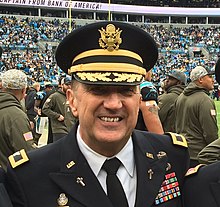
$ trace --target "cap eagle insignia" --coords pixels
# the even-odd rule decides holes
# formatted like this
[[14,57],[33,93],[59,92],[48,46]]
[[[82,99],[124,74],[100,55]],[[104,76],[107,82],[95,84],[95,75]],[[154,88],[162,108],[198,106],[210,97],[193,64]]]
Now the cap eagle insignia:
[[119,46],[122,42],[122,39],[120,37],[122,30],[121,31],[119,27],[117,30],[113,24],[109,24],[106,26],[106,30],[102,27],[99,31],[101,35],[101,38],[99,38],[99,44],[101,48],[106,49],[111,52],[111,51],[120,49],[119,48]]

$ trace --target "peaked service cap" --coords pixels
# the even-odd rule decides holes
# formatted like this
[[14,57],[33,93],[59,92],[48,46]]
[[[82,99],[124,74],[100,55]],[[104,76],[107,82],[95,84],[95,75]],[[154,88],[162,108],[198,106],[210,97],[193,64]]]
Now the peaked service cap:
[[148,71],[153,67],[157,60],[158,56],[158,49],[155,40],[144,30],[133,25],[126,23],[110,21],[92,23],[75,30],[65,37],[58,46],[56,52],[55,57],[58,65],[66,74],[72,74],[72,77],[80,82],[92,84],[130,85],[137,85],[141,83],[147,70]]

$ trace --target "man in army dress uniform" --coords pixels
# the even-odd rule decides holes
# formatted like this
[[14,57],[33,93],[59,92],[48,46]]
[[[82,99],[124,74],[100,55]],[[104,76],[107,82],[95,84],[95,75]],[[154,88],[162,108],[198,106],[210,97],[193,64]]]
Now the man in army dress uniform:
[[186,180],[184,186],[184,198],[185,206],[190,207],[219,207],[220,205],[220,173],[219,175],[220,167],[220,161],[216,161],[218,162],[208,165],[201,164],[189,169],[186,175]]
[[9,157],[11,165],[7,172],[7,188],[13,203],[17,207],[53,207],[57,206],[82,207],[149,207],[153,206],[168,207],[182,207],[182,191],[184,176],[188,168],[189,158],[185,137],[173,134],[165,135],[157,135],[142,131],[134,130],[136,123],[141,100],[139,85],[142,81],[146,71],[151,69],[157,60],[158,50],[155,42],[151,36],[143,30],[133,25],[117,22],[105,22],[90,24],[73,31],[60,43],[56,51],[56,60],[62,70],[72,75],[71,89],[67,90],[67,98],[74,116],[79,118],[79,122],[73,127],[67,136],[49,145],[27,154],[17,153]]

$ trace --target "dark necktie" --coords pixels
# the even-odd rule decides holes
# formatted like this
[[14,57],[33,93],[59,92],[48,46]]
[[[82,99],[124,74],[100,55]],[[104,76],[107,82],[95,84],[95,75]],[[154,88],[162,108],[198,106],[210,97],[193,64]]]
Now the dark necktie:
[[117,158],[112,158],[114,159],[106,160],[102,167],[107,173],[106,186],[107,184],[107,192],[108,196],[112,203],[114,207],[128,207],[128,204],[125,193],[121,184],[121,183],[116,174],[121,163]]

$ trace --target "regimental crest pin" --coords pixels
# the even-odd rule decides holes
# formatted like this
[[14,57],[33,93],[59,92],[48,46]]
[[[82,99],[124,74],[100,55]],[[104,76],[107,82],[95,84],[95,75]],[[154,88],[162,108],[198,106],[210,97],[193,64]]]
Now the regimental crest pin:
[[157,155],[158,159],[164,158],[163,157],[167,156],[166,152],[162,151],[160,151],[160,153],[159,151]]
[[64,193],[61,193],[58,199],[57,198],[58,207],[68,207],[70,206],[67,206],[68,200],[68,199]]

